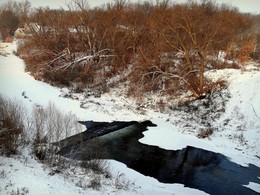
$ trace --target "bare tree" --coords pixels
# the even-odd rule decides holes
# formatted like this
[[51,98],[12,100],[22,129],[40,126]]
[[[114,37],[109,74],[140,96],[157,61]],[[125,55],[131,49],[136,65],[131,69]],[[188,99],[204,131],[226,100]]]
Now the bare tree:
[[157,1],[156,5],[149,2],[133,4],[128,4],[125,0],[116,1],[105,9],[90,9],[86,0],[76,0],[68,5],[69,11],[61,10],[38,9],[30,18],[33,35],[25,41],[24,49],[28,52],[25,61],[29,64],[27,68],[38,77],[43,78],[56,84],[69,85],[75,82],[84,87],[89,86],[98,86],[96,82],[105,83],[107,77],[129,69],[131,77],[131,84],[142,89],[159,91],[164,93],[168,91],[189,90],[197,98],[204,96],[206,87],[204,72],[210,68],[215,68],[218,62],[210,63],[217,56],[219,51],[225,51],[229,45],[234,45],[233,49],[244,48],[242,53],[248,53],[254,43],[246,45],[244,42],[238,45],[239,39],[234,37],[246,37],[246,33],[250,26],[250,22],[234,8],[218,4],[210,0],[196,1],[190,1],[185,4],[170,4],[169,0]]
[[10,0],[8,1],[0,7],[0,10],[3,11],[10,11],[14,13],[19,19],[20,24],[18,25],[21,27],[23,27],[26,21],[31,10],[31,5],[30,1],[26,0],[22,1],[17,1]]
[[10,10],[5,10],[0,13],[0,29],[2,37],[4,40],[8,37],[13,36],[16,29],[17,29],[19,22],[19,20],[17,16]]
[[[228,40],[229,36],[222,36],[232,27],[226,28],[226,26],[229,20],[233,20],[234,18],[227,19],[228,21],[223,22],[223,13],[220,7],[216,4],[209,1],[203,1],[199,3],[192,1],[189,4],[177,6],[173,9],[173,15],[167,19],[164,20],[166,28],[164,30],[163,35],[166,42],[175,52],[179,52],[183,57],[184,66],[177,72],[182,81],[185,77],[185,82],[196,97],[201,97],[204,93],[205,80],[204,75],[207,64],[208,56],[216,55],[219,51],[225,47],[230,40]],[[225,6],[225,12],[236,14],[236,11],[231,8],[227,9]],[[231,35],[234,36],[235,33]]]

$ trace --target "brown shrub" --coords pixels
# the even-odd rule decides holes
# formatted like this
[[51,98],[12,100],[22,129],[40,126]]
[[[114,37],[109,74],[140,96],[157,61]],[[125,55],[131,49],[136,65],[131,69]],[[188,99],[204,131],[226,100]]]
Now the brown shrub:
[[209,137],[209,136],[213,134],[213,130],[211,128],[207,128],[209,129],[202,130],[198,133],[197,137],[200,138],[204,138],[202,139],[207,138]]
[[9,100],[4,98],[0,96],[0,153],[3,154],[7,155],[16,154],[18,151],[18,147],[22,144],[24,140],[22,138],[24,124],[23,126],[24,114],[24,108],[19,104],[14,101]]
[[13,42],[13,38],[9,36],[5,38],[5,42],[8,43],[9,43]]
[[226,81],[222,80],[218,80],[214,82],[208,79],[207,79],[205,83],[204,89],[205,93],[210,94],[211,94],[215,91],[219,89],[222,89],[227,88],[227,84],[228,85]]
[[4,119],[2,119],[2,121],[0,135],[1,148],[3,153],[7,155],[15,154],[17,153],[17,149],[19,146],[19,142],[17,141],[19,137],[19,136],[22,132],[22,130],[19,126],[18,128],[16,122],[11,119],[8,117]]
[[256,41],[255,39],[251,39],[246,42],[245,43],[240,50],[239,55],[238,53],[238,58],[241,63],[243,63],[249,61],[251,57],[250,55],[253,53],[255,47]]

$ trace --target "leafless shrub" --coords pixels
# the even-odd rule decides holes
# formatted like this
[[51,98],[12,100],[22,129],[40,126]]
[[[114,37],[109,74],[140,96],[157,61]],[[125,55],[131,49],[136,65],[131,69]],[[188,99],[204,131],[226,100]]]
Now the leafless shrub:
[[93,179],[89,182],[88,187],[93,189],[98,190],[101,188],[101,180],[100,176],[96,175],[95,175]]
[[86,160],[82,161],[81,168],[82,166],[85,170],[89,171],[93,171],[96,174],[104,174],[107,178],[111,177],[110,173],[109,172],[109,167],[107,161],[100,159],[93,159],[91,160],[86,161],[88,160]]
[[127,179],[126,179],[124,174],[122,173],[118,173],[115,178],[115,182],[114,184],[116,189],[121,190],[128,190],[133,186],[135,185],[134,182],[131,182]]
[[34,107],[32,117],[31,119],[32,123],[31,127],[31,131],[33,135],[32,139],[34,140],[34,152],[38,159],[45,163],[49,164],[53,166],[61,166],[64,164],[63,160],[60,156],[56,154],[58,151],[58,147],[51,144],[74,134],[81,132],[81,126],[77,122],[78,120],[76,116],[71,113],[67,113],[63,112],[56,107],[53,103],[49,103],[48,107]]
[[91,149],[84,155],[81,165],[86,171],[92,171],[97,174],[102,174],[106,176],[104,177],[111,177],[110,173],[109,172],[109,165],[107,161],[102,159],[105,159],[107,155],[107,152],[105,148],[101,146],[101,145],[98,139],[94,139],[90,141],[89,140],[89,145],[91,145]]
[[60,110],[52,103],[51,103],[46,107],[35,106],[29,116],[26,109],[19,101],[15,100],[6,99],[0,96],[0,153],[7,155],[15,154],[18,152],[18,148],[23,145],[29,143],[28,140],[32,140],[34,154],[43,162],[49,164],[53,166],[62,166],[64,162],[62,157],[56,154],[58,151],[58,146],[54,146],[50,143],[55,142],[77,133],[81,132],[82,127],[77,122],[78,120],[76,116],[71,113],[66,113]]
[[205,93],[211,94],[211,95],[218,90],[227,88],[228,85],[226,81],[224,80],[220,80],[214,81],[214,82],[208,79],[207,80],[206,78],[205,83],[204,89]]
[[207,128],[209,129],[202,130],[198,133],[197,137],[200,138],[208,138],[211,134],[212,136],[213,132],[212,128]]
[[47,165],[62,167],[64,164],[65,163],[63,158],[59,155],[57,155],[58,149],[58,147],[52,145],[47,143],[43,144],[40,144],[34,145],[34,152],[36,156],[39,160],[45,164],[49,164]]
[[161,98],[158,103],[157,101],[157,105],[160,112],[163,112],[165,109],[166,104]]
[[24,143],[24,133],[23,135],[24,128],[25,108],[18,102],[14,100],[6,99],[1,96],[0,97],[0,153],[8,155],[15,154],[18,152],[18,147]]
[[56,107],[53,103],[49,103],[47,107],[34,107],[32,117],[32,122],[31,129],[34,138],[35,144],[48,143],[56,142],[67,137],[81,132],[82,128],[78,122],[77,123],[78,120],[76,116],[70,112],[68,113],[64,112]]

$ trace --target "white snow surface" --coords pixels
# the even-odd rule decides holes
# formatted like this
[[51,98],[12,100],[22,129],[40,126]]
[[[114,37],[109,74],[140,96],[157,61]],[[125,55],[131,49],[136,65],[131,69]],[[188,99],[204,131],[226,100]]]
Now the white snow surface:
[[[248,64],[244,71],[231,69],[210,71],[205,74],[208,78],[217,79],[225,79],[229,83],[228,88],[231,96],[226,105],[225,111],[220,118],[213,122],[213,126],[219,129],[210,138],[202,139],[197,138],[195,134],[184,132],[171,122],[175,116],[170,113],[162,113],[144,108],[143,111],[137,111],[134,101],[121,95],[119,97],[120,89],[114,89],[98,98],[90,97],[86,98],[84,94],[73,94],[74,99],[64,98],[61,95],[68,93],[67,89],[54,87],[40,81],[36,81],[30,74],[24,71],[24,62],[12,53],[16,48],[16,42],[6,46],[5,51],[10,54],[7,57],[0,55],[0,94],[5,97],[14,98],[24,103],[29,110],[36,104],[46,106],[49,102],[53,102],[59,108],[65,112],[72,112],[81,120],[107,121],[120,120],[118,121],[145,120],[150,120],[158,126],[152,127],[143,133],[144,137],[139,140],[141,143],[158,146],[162,148],[175,150],[184,148],[188,145],[224,154],[233,161],[246,167],[250,163],[260,167],[259,153],[260,149],[260,78],[259,64]],[[59,175],[50,176],[44,167],[35,160],[31,158],[28,151],[24,150],[20,156],[7,158],[0,156],[0,194],[9,194],[13,191],[22,190],[28,190],[29,194],[118,194],[119,192],[109,185],[105,186],[101,191],[90,190],[77,187],[71,178],[65,178]],[[115,175],[119,172],[125,174],[126,178],[136,183],[134,189],[126,191],[120,191],[121,194],[206,194],[198,190],[187,188],[180,184],[164,184],[159,182],[153,178],[147,177],[133,170],[128,168],[123,164],[117,161],[109,160],[111,171]],[[259,185],[251,183],[247,186],[259,193]],[[28,98],[22,96],[23,91]]]

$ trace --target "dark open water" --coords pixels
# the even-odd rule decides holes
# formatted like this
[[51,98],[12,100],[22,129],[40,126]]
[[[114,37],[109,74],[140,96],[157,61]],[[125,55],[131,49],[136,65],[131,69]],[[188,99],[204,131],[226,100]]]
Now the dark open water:
[[250,163],[248,167],[244,167],[232,162],[224,155],[189,146],[181,150],[167,150],[154,146],[142,144],[138,140],[143,137],[142,132],[146,130],[148,126],[152,126],[152,122],[146,121],[142,123],[134,122],[116,122],[110,123],[80,122],[86,125],[88,130],[80,134],[67,139],[60,142],[63,146],[59,153],[62,155],[70,158],[83,160],[92,158],[113,159],[121,162],[144,175],[153,177],[163,183],[178,183],[183,184],[188,187],[198,189],[213,195],[229,195],[233,194],[238,195],[243,195],[260,194],[242,185],[247,185],[251,182],[260,184],[260,172],[260,168]]

